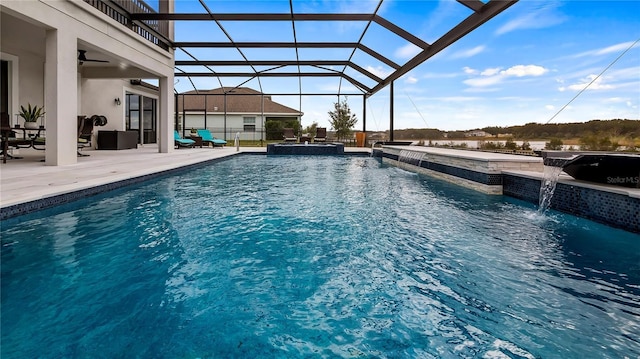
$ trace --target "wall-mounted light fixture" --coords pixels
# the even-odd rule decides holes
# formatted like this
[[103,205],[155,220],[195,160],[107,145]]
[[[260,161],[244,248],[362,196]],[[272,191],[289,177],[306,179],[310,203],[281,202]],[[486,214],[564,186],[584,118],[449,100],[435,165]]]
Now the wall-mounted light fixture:
[[116,106],[120,106],[121,105],[121,101],[120,98],[115,98],[114,102]]

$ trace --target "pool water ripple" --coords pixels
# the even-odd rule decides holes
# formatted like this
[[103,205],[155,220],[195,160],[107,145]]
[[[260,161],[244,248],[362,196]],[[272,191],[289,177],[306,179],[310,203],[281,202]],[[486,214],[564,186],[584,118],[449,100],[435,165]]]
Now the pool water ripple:
[[2,358],[43,357],[262,357],[547,358],[640,357],[640,237],[551,211],[539,215],[534,207],[505,197],[485,195],[381,164],[376,159],[352,157],[277,157],[245,156],[17,219],[2,224]]

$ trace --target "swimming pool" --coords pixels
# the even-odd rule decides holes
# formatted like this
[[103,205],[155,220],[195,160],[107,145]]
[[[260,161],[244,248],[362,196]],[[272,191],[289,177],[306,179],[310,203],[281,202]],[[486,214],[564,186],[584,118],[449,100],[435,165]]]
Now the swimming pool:
[[237,156],[226,161],[2,222],[1,358],[46,357],[380,357],[429,358],[452,357],[507,357],[618,358],[640,356],[640,236],[555,212],[539,215],[535,207],[506,197],[486,195],[381,164],[377,159],[362,157],[299,157]]

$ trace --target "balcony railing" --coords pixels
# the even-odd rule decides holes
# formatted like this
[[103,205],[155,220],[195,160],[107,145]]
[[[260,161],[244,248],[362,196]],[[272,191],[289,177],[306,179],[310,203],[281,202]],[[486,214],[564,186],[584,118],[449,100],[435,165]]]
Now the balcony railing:
[[84,0],[84,1],[108,16],[132,30],[149,41],[166,50],[170,49],[170,44],[165,40],[169,38],[169,22],[153,20],[152,21],[134,22],[130,19],[129,14],[138,13],[155,13],[156,11],[142,0]]

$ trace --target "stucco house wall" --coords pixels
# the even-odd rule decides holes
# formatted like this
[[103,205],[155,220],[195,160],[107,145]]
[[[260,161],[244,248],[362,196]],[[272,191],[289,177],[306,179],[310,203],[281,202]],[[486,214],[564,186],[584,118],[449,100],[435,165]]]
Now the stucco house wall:
[[[9,101],[9,108],[12,124],[16,123],[20,105],[32,104],[33,105],[44,106],[44,96],[45,30],[4,14],[0,12],[0,32],[2,36],[0,44],[1,59],[9,62],[10,72],[15,71],[10,80],[17,77],[21,80],[14,83],[9,85],[14,88],[9,93],[14,95]],[[5,36],[12,33],[20,33],[22,37],[10,36]]]
[[[110,131],[115,130],[122,131],[126,130],[126,94],[134,94],[141,95],[158,100],[159,96],[158,92],[144,87],[131,85],[130,80],[126,79],[83,79],[81,84],[82,92],[82,105],[79,114],[88,116],[97,115],[104,115],[108,120],[107,125],[95,129],[94,136],[97,136],[97,131]],[[120,99],[120,105],[116,104],[115,98]],[[96,140],[92,144],[95,149]]]
[[[48,165],[61,165],[76,163],[77,115],[98,112],[114,120],[123,118],[123,110],[114,108],[114,99],[118,96],[123,97],[126,79],[157,79],[159,84],[158,99],[158,112],[159,152],[173,152],[173,86],[174,58],[172,49],[167,52],[83,1],[61,0],[56,1],[30,0],[26,1],[0,1],[1,45],[2,60],[10,61],[10,90],[11,94],[9,111],[13,121],[20,105],[29,103],[44,105],[46,113],[45,119],[47,142],[44,161]],[[88,49],[109,57],[111,65],[102,67],[78,66],[78,49]],[[107,79],[113,82],[105,82],[106,89],[98,90],[88,79]],[[174,0],[168,0],[167,5],[172,9]]]
[[[124,115],[124,99],[123,95],[124,91],[124,80],[82,79],[82,104],[80,114],[88,116],[97,115],[103,115],[107,117],[108,121],[107,125],[97,130],[125,130]],[[121,101],[121,105],[116,105],[115,100],[118,97]]]

